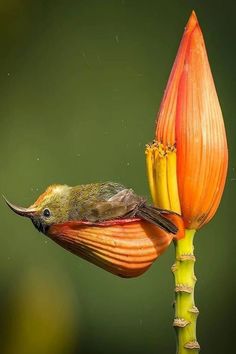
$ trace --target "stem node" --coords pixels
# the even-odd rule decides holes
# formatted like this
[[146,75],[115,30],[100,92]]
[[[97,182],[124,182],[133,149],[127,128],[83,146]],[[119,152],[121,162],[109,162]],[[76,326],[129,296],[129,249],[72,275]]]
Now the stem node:
[[198,342],[196,341],[191,341],[187,343],[183,346],[187,349],[196,349],[200,350],[200,346]]
[[183,328],[187,326],[190,322],[191,321],[186,320],[183,318],[175,318],[173,322],[173,326],[175,327],[179,327]]
[[195,256],[192,254],[183,254],[179,256],[179,260],[182,261],[191,261],[195,262],[196,260]]
[[174,263],[171,268],[171,270],[174,274],[175,271],[177,271],[177,265],[178,264]]
[[193,306],[193,307],[188,310],[188,311],[197,315],[199,314],[199,311],[197,307],[195,306]]
[[180,292],[184,292],[190,294],[193,292],[193,287],[187,284],[176,284],[175,291],[176,293]]

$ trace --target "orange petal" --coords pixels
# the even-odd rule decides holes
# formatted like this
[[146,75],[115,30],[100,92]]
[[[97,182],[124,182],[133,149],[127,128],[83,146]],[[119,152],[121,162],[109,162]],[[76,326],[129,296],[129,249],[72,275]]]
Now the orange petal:
[[195,13],[193,12],[186,27],[165,92],[158,117],[156,133],[156,139],[165,146],[176,144],[177,158],[177,173],[179,200],[182,214],[187,228],[198,229],[212,218],[218,207],[223,191],[227,172],[228,160],[227,142],[222,114],[208,60],[203,37]]
[[180,44],[176,58],[174,62],[172,70],[165,91],[157,117],[156,126],[156,140],[164,144],[164,146],[170,145],[174,145],[176,143],[175,132],[176,109],[178,90],[179,82],[182,72],[185,60],[186,53],[191,35],[195,28],[197,24],[197,19],[194,11],[192,13],[185,29],[185,31]]
[[139,275],[146,271],[156,259],[168,246],[172,240],[173,235],[163,231],[157,227],[145,221],[126,222],[105,226],[97,226],[83,225],[79,222],[69,222],[65,224],[60,224],[51,226],[47,235],[64,248],[81,257],[116,275],[123,277],[134,277]]
[[203,37],[199,26],[196,20],[196,24],[191,34],[186,52],[184,65],[179,83],[176,113],[176,125],[177,169],[179,196],[186,227],[196,229],[200,227],[212,218],[216,211],[222,195],[226,177],[228,160],[227,145],[225,131],[222,114],[208,60]]

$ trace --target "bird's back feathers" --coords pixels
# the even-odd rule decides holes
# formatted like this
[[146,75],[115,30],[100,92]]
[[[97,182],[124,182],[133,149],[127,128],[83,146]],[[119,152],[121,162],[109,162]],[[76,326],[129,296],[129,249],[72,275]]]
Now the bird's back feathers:
[[[177,233],[178,229],[172,222],[165,217],[166,211],[147,205],[145,199],[135,194],[133,190],[125,188],[123,185],[111,182],[105,183],[98,183],[91,185],[84,185],[72,188],[74,207],[70,206],[72,220],[86,220],[92,222],[100,222],[113,219],[122,218],[132,218],[137,217],[145,220],[155,225],[168,232],[175,234]],[[168,215],[172,213],[168,211]]]

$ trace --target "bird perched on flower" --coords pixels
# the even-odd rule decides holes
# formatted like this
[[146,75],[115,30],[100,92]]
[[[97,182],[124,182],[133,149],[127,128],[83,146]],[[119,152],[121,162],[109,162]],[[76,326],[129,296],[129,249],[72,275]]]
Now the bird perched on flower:
[[[107,182],[81,185],[73,187],[65,185],[52,185],[28,208],[19,207],[5,200],[9,207],[17,214],[30,218],[37,229],[51,238],[65,248],[78,255],[118,275],[125,276],[133,276],[141,274],[152,262],[169,244],[173,237],[182,237],[182,226],[181,219],[176,213],[146,205],[145,199],[135,194],[133,190],[129,189],[118,183]],[[135,269],[132,261],[132,256],[136,257],[137,269]],[[125,270],[121,263],[126,262]],[[130,254],[129,248],[134,249]]]

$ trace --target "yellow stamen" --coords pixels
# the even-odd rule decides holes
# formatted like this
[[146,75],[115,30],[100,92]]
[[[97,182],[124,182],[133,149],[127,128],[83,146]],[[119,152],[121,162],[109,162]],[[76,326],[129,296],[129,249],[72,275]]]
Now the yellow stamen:
[[177,165],[176,152],[176,148],[172,146],[168,148],[167,153],[167,179],[169,196],[170,204],[170,210],[174,211],[180,214],[181,214],[181,210],[180,205],[178,190],[177,176],[176,169]]
[[152,197],[154,203],[157,207],[174,211],[179,213],[181,212],[178,191],[176,168],[176,148],[173,146],[164,147],[161,143],[155,141],[152,145],[147,145],[145,154],[146,154],[147,173],[148,175],[149,185]]
[[155,168],[154,166],[156,177],[157,201],[157,207],[164,209],[170,210],[170,205],[168,189],[167,178],[167,161],[166,154],[161,145],[158,145],[158,149],[155,152]]
[[156,197],[155,178],[155,171],[153,168],[154,164],[154,153],[153,153],[155,148],[147,144],[145,152],[146,156],[147,175],[148,175],[149,186],[151,195],[154,202],[156,204]]

